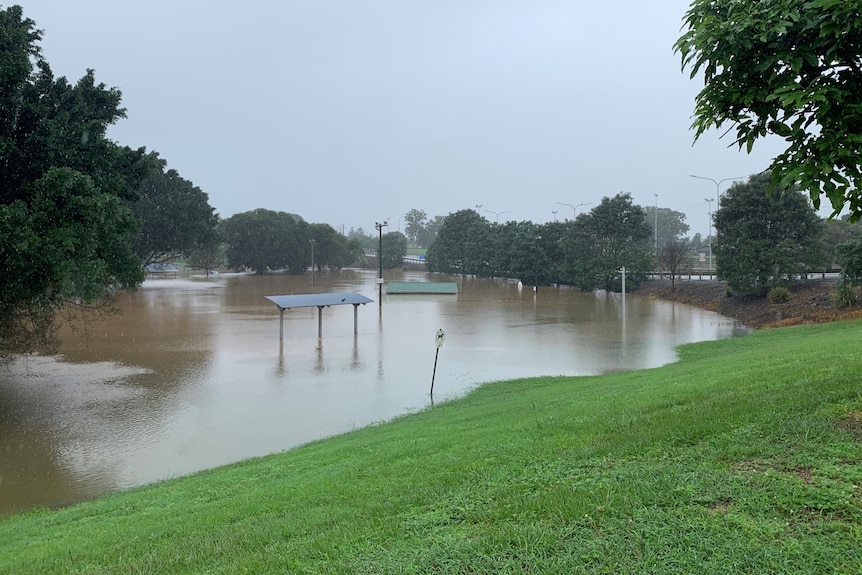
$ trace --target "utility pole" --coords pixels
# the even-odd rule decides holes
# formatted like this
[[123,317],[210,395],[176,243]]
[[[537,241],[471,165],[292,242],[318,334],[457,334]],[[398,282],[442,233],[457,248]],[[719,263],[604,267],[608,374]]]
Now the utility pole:
[[385,219],[383,222],[375,222],[375,228],[379,234],[379,238],[378,261],[379,265],[378,286],[379,290],[378,291],[379,304],[382,310],[382,288],[383,284],[382,265],[382,231],[383,227],[388,227],[388,223]]

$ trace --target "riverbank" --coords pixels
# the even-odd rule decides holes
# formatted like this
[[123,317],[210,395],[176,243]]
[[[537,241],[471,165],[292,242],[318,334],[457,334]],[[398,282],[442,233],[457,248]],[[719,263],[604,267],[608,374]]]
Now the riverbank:
[[488,384],[458,400],[382,424],[286,452],[118,494],[65,509],[0,519],[0,573],[728,573],[857,573],[862,571],[862,473],[862,404],[857,377],[862,364],[857,338],[862,320],[759,331],[750,336],[682,346],[677,363],[654,369],[592,377],[539,378]]
[[862,318],[862,307],[858,306],[837,308],[831,303],[837,280],[833,279],[814,279],[802,282],[790,288],[791,298],[788,302],[773,304],[766,299],[736,295],[727,296],[727,282],[715,280],[677,280],[672,288],[670,280],[648,280],[631,293],[648,297],[683,303],[722,314],[755,329],[803,324],[820,323],[848,319]]

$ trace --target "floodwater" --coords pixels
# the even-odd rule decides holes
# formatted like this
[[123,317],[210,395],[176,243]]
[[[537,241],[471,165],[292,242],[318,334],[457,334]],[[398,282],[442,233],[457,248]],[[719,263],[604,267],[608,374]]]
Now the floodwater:
[[[428,407],[438,328],[446,332],[445,344],[439,351],[434,388],[435,401],[456,397],[486,381],[546,375],[583,375],[658,366],[675,360],[674,347],[684,343],[744,335],[748,330],[731,319],[684,305],[617,294],[583,293],[573,289],[544,287],[538,290],[499,280],[432,276],[433,281],[459,281],[459,295],[385,295],[379,305],[375,272],[347,270],[309,277],[230,275],[147,280],[138,292],[122,295],[117,304],[123,313],[62,330],[63,344],[57,356],[29,356],[0,367],[0,516],[40,507],[57,507],[93,498],[113,491],[275,452]],[[356,291],[376,301],[357,308],[355,336],[353,305],[326,307],[319,318],[317,307],[285,311],[283,344],[279,342],[279,311],[264,295]],[[424,281],[430,278],[417,272],[387,274],[387,280]]]

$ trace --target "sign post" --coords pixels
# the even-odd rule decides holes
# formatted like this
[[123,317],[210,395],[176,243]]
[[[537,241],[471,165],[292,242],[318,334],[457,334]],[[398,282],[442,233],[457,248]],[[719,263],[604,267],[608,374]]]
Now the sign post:
[[430,394],[432,404],[433,406],[433,390],[436,373],[437,362],[440,348],[444,345],[446,336],[443,329],[438,329],[435,338],[436,347],[435,358],[434,366],[432,374],[432,378]]

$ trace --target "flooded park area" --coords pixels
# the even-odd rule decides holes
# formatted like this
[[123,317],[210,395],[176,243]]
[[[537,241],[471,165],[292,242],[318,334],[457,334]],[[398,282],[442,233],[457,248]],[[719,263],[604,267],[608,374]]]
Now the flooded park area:
[[[0,515],[71,504],[111,492],[286,449],[429,407],[438,329],[445,330],[445,342],[437,357],[433,399],[438,402],[458,397],[478,385],[505,379],[550,375],[586,375],[659,366],[675,360],[675,347],[685,343],[745,335],[748,329],[729,318],[681,304],[619,294],[585,293],[569,288],[542,287],[536,290],[503,280],[431,276],[418,272],[387,272],[387,281],[457,281],[457,295],[385,295],[379,303],[375,271],[344,270],[314,275],[231,275],[148,279],[138,291],[119,296],[117,314],[63,328],[58,355],[21,357],[0,367]],[[279,309],[265,296],[355,291],[375,301],[361,306],[339,305],[285,310],[282,342],[279,338]]]

